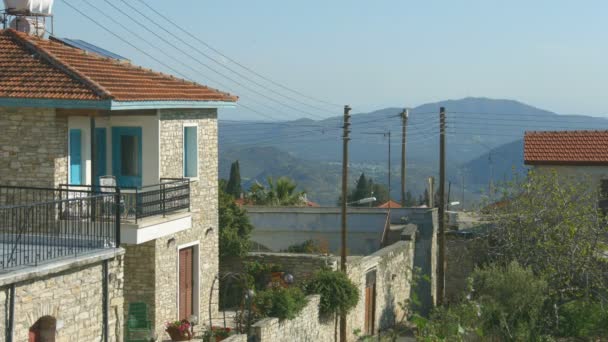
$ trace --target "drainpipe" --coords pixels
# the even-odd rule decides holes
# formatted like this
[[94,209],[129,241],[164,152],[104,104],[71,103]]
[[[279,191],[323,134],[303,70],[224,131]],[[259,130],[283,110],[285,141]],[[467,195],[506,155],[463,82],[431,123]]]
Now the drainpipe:
[[109,279],[108,268],[108,259],[102,261],[102,267],[103,276],[102,283],[102,290],[103,320],[103,342],[109,342],[109,294],[108,283]]
[[10,300],[9,309],[8,326],[6,332],[6,341],[8,342],[12,342],[13,340],[14,325],[15,305],[15,284],[11,284],[10,287],[9,292]]

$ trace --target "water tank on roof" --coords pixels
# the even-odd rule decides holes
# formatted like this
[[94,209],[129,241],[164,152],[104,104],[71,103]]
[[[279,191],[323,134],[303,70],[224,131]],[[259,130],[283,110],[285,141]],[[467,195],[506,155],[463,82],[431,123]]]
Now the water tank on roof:
[[33,36],[43,37],[45,33],[45,25],[44,21],[38,20],[34,17],[16,17],[10,22],[10,27],[18,31],[26,33]]
[[27,13],[35,15],[43,15],[48,16],[52,15],[52,8],[54,0],[3,0],[5,8],[8,12],[17,13]]

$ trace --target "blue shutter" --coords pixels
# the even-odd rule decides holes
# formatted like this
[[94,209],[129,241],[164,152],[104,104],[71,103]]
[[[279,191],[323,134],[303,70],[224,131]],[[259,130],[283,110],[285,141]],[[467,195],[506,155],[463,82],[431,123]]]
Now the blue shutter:
[[81,142],[81,129],[70,129],[69,134],[69,145],[70,167],[70,183],[80,185],[82,182],[82,165]]
[[184,177],[197,177],[198,175],[197,169],[198,165],[198,157],[197,134],[197,126],[185,126],[184,129]]

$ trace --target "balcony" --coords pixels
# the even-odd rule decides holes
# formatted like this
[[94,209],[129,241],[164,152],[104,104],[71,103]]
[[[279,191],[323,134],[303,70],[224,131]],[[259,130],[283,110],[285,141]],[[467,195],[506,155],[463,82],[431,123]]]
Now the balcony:
[[162,178],[159,184],[150,185],[137,188],[108,186],[71,185],[65,184],[60,186],[61,189],[93,193],[105,193],[118,195],[120,199],[121,241],[128,244],[140,244],[158,238],[191,228],[192,224],[190,210],[190,183],[189,179]]
[[114,194],[95,194],[85,191],[28,187],[0,186],[0,274],[48,263],[57,260],[72,258],[95,252],[117,248],[120,244],[120,212],[119,197]]

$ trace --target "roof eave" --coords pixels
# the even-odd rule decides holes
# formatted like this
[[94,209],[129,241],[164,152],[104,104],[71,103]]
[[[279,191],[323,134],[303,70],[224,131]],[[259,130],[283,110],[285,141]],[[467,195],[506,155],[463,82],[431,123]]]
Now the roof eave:
[[525,160],[524,163],[525,165],[536,166],[608,166],[608,161],[560,161],[538,160]]
[[235,108],[237,103],[230,101],[111,101],[111,106],[110,110],[128,110],[151,109],[187,109],[220,108]]
[[22,107],[45,108],[85,109],[110,110],[129,110],[152,109],[177,109],[228,108],[235,108],[237,103],[230,101],[124,101],[102,100],[78,100],[56,99],[22,98],[0,98],[0,107]]

